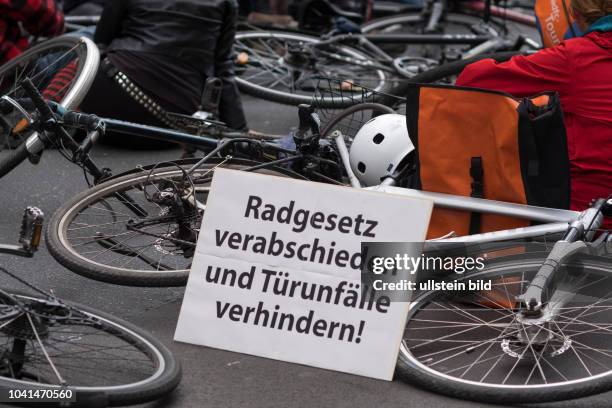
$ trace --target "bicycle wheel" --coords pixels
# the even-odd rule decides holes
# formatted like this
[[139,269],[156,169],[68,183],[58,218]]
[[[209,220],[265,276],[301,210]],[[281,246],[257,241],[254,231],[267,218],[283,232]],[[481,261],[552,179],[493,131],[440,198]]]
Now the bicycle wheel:
[[[237,82],[241,90],[248,94],[270,101],[291,105],[307,104],[313,102],[313,95],[321,78],[332,78],[340,84],[348,84],[344,92],[351,93],[352,84],[357,84],[368,89],[380,92],[388,87],[389,74],[363,53],[355,49],[338,44],[329,44],[324,47],[312,47],[319,42],[318,38],[306,35],[278,32],[255,31],[237,33],[234,46],[238,56],[236,64]],[[316,106],[342,108],[356,103],[351,97],[337,98],[326,98],[316,100]],[[363,92],[361,87],[354,88],[361,98]]]
[[404,379],[435,391],[455,397],[492,403],[533,403],[577,398],[604,391],[612,388],[612,334],[608,323],[612,317],[612,276],[609,258],[584,259],[573,265],[567,265],[562,269],[566,275],[558,284],[558,289],[552,294],[543,319],[526,318],[519,310],[514,296],[522,293],[545,259],[532,256],[525,259],[488,265],[483,271],[457,279],[457,283],[472,280],[492,280],[492,290],[435,291],[429,290],[423,292],[411,303],[398,361],[397,372]]
[[[20,85],[21,81],[29,77],[45,99],[56,102],[68,109],[76,109],[88,91],[95,77],[99,63],[99,51],[93,42],[85,38],[79,38],[72,36],[62,36],[37,44],[22,54],[0,67],[0,96],[6,96],[18,100],[27,98]],[[21,145],[26,136],[17,130],[17,124],[23,117],[22,113],[15,111],[2,115],[3,128],[0,140],[0,148],[15,149]],[[24,108],[33,110],[26,104]]]
[[[154,337],[131,324],[85,306],[65,303],[54,298],[26,295],[11,295],[1,291],[0,296],[0,378],[0,388],[11,389],[72,390],[81,406],[89,399],[102,399],[111,406],[129,405],[155,400],[171,392],[181,380],[181,367],[169,350]],[[17,315],[4,320],[3,315],[10,313],[11,307]]]
[[[486,33],[495,36],[501,35],[507,32],[519,32],[517,27],[509,26],[506,22],[500,24],[492,20],[487,28],[480,17],[459,13],[447,13],[439,24],[440,33],[447,34],[476,35]],[[409,13],[385,17],[373,20],[362,25],[361,29],[364,34],[422,34],[428,23],[428,16],[421,13]],[[454,44],[399,44],[383,44],[381,48],[390,54],[395,56],[406,55],[417,57],[429,58],[441,61],[448,51],[456,54],[472,47],[468,45]]]
[[[240,170],[251,166],[237,161],[231,163],[209,164],[194,172],[189,179],[185,179],[185,170],[190,167],[166,166],[127,175],[107,181],[77,195],[62,206],[51,218],[46,234],[48,249],[58,262],[74,272],[89,278],[116,284],[139,286],[182,286],[186,284],[203,213],[202,209],[194,208],[193,195],[202,203],[206,202],[214,169],[219,166]],[[259,169],[258,173],[282,176],[287,174],[279,170]]]
[[364,124],[375,117],[382,114],[395,113],[393,109],[378,103],[360,103],[360,104],[349,107],[336,114],[328,112],[319,112],[322,123],[321,137],[326,138],[331,137],[331,133],[337,130],[343,133],[343,135],[348,148],[351,144],[354,137],[361,127]]

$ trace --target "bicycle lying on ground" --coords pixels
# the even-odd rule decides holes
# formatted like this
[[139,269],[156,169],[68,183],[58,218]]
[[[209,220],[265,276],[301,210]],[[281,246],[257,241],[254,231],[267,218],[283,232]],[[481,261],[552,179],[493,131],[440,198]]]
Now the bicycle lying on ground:
[[[505,21],[500,22],[487,17],[483,19],[467,14],[448,12],[444,1],[429,2],[423,12],[398,15],[371,21],[360,27],[339,23],[337,29],[319,38],[304,34],[273,31],[258,31],[238,32],[235,39],[237,83],[243,92],[271,101],[293,105],[311,102],[311,96],[315,89],[317,77],[337,78],[342,88],[350,89],[352,84],[360,84],[377,92],[386,92],[394,94],[393,87],[406,80],[446,62],[459,59],[468,60],[479,56],[505,51],[518,51],[522,49],[538,49],[539,44],[528,38],[514,33],[519,29],[509,30]],[[348,106],[349,101],[335,101],[333,106],[339,108]],[[333,102],[322,98],[318,103],[322,106],[331,107]]]
[[[381,192],[430,199],[438,207],[526,219],[541,224],[518,229],[439,239],[434,242],[487,243],[505,243],[511,240],[553,242],[552,249],[517,258],[501,258],[483,270],[461,279],[492,278],[495,286],[492,292],[477,290],[450,293],[430,289],[419,294],[411,304],[397,366],[398,375],[436,391],[457,397],[494,402],[539,402],[575,398],[606,390],[612,386],[612,354],[609,349],[609,320],[612,309],[609,254],[610,240],[608,231],[599,231],[603,218],[611,213],[612,199],[597,199],[591,208],[581,212],[537,207],[402,188],[402,174],[393,174],[379,185],[368,188]],[[47,231],[48,248],[59,262],[79,274],[111,283],[148,286],[180,285],[186,282],[214,169],[220,166],[275,175],[344,184],[348,179],[355,188],[360,187],[358,178],[352,173],[346,143],[351,137],[332,130],[328,137],[323,137],[318,116],[311,107],[301,106],[300,125],[294,136],[295,149],[250,139],[227,139],[222,141],[199,138],[195,143],[214,148],[202,160],[158,164],[117,176],[74,197],[56,212]],[[135,124],[108,122],[125,132],[140,136],[198,138],[193,136]],[[575,265],[574,255],[581,251],[593,252],[585,258]],[[256,160],[249,161],[232,157],[241,153]],[[357,107],[351,107],[349,113],[355,114]]]
[[[457,397],[496,402],[539,402],[581,397],[612,387],[612,353],[607,349],[611,303],[609,248],[611,239],[607,230],[596,236],[604,216],[609,216],[612,199],[597,199],[591,208],[581,212],[537,207],[407,189],[402,187],[402,174],[394,174],[372,189],[381,192],[430,199],[436,207],[509,216],[541,224],[517,229],[441,239],[436,241],[485,244],[521,240],[553,242],[552,249],[525,257],[503,257],[478,274],[466,275],[465,279],[494,278],[496,292],[502,294],[507,302],[479,290],[449,293],[431,290],[422,293],[412,302],[397,367],[398,374],[426,387]],[[218,166],[345,185],[348,179],[355,188],[360,187],[358,178],[352,173],[346,143],[351,137],[334,130],[341,121],[329,122],[323,132],[317,113],[307,105],[300,108],[300,126],[294,137],[295,149],[254,139],[226,139],[222,141],[145,126],[113,121],[106,124],[127,133],[158,138],[189,139],[211,151],[201,160],[157,164],[114,177],[74,197],[56,212],[47,231],[47,243],[52,254],[60,263],[79,274],[111,283],[147,286],[181,285],[186,282],[214,170]],[[581,251],[590,251],[596,256],[589,255],[575,265],[574,255]],[[55,113],[55,127],[67,126],[60,118],[70,113]],[[89,123],[100,119],[80,113],[80,122]],[[358,105],[345,109],[350,116],[358,112]],[[31,97],[41,105],[40,96],[33,90]],[[233,155],[250,157],[252,160],[236,159]]]
[[[68,36],[62,36],[37,44],[16,58],[0,66],[0,95],[9,97],[16,100],[24,98],[23,90],[19,85],[23,79],[29,78],[37,89],[41,90],[45,99],[53,101],[67,109],[75,109],[82,101],[93,81],[97,71],[100,57],[98,49],[94,43],[87,39]],[[0,132],[0,149],[14,149],[20,146],[25,140],[21,132],[28,123],[23,122],[19,127],[10,121],[23,119],[19,114],[14,119],[7,112],[3,112]],[[29,147],[33,157],[40,154],[34,145]],[[53,82],[54,77],[61,72],[60,81]]]
[[[4,276],[0,296],[0,390],[13,390],[15,395],[20,395],[19,390],[45,391],[45,398],[55,399],[59,406],[99,407],[128,405],[152,401],[168,394],[177,386],[181,378],[181,368],[172,353],[154,337],[131,324],[87,307],[66,302],[36,287],[14,274],[0,267],[0,275]],[[0,253],[31,257],[36,251],[41,240],[43,215],[36,207],[28,207],[24,213],[18,245],[0,245]],[[6,288],[5,278],[10,278],[28,293]],[[13,402],[25,402],[16,398]]]

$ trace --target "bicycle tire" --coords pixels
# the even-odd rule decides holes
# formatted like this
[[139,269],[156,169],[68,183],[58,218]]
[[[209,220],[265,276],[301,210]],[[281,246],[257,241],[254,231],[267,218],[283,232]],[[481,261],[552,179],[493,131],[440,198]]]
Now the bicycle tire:
[[[324,96],[320,98],[313,98],[313,95],[301,95],[277,90],[252,83],[236,75],[236,81],[240,90],[245,93],[255,97],[274,102],[287,105],[311,104],[314,106],[324,108],[336,108],[341,109],[359,102],[365,96],[359,93],[359,100],[349,97],[330,97]],[[272,39],[277,38],[308,43],[315,43],[319,41],[317,37],[301,34],[285,32],[259,31],[253,32],[241,32],[237,33],[235,42],[256,38]],[[377,70],[378,82],[376,86],[368,87],[377,92],[384,92],[388,87],[387,80],[389,79],[381,70]],[[351,57],[360,59],[369,60],[367,55],[354,48],[342,45],[339,48],[342,52]],[[363,86],[368,85],[361,83],[357,80],[356,82]],[[279,60],[274,62],[283,65]]]
[[[189,267],[177,266],[174,270],[170,269],[165,271],[141,269],[137,270],[111,266],[89,259],[76,251],[71,241],[68,228],[73,219],[79,215],[79,211],[89,205],[103,199],[108,200],[113,194],[121,189],[142,183],[147,176],[148,172],[136,172],[120,177],[111,179],[77,195],[60,207],[51,218],[46,231],[46,239],[47,247],[52,256],[61,264],[75,273],[91,279],[121,285],[148,287],[159,287],[182,286],[186,285],[189,273]],[[161,167],[154,170],[155,177],[178,175],[180,171],[175,167]],[[278,170],[261,169],[257,172],[286,177],[289,173]],[[242,169],[250,166],[245,164],[226,164],[222,166],[234,169]],[[202,172],[210,171],[214,164],[210,164],[201,168]],[[186,259],[184,264],[190,263],[190,259]],[[161,257],[156,267],[162,263]]]
[[71,49],[82,43],[85,48],[85,60],[79,62],[78,78],[59,103],[62,106],[67,109],[76,109],[83,100],[95,78],[99,66],[100,56],[98,48],[92,41],[85,37],[80,37],[66,35],[54,38],[35,45],[15,58],[0,66],[0,77],[21,64],[33,58],[37,59],[42,54],[46,51],[60,48]]
[[[348,107],[332,117],[331,119],[326,122],[320,133],[322,138],[330,137],[329,133],[333,131],[336,126],[346,118],[352,118],[358,111],[374,111],[379,113],[377,114],[396,113],[393,109],[385,105],[378,103],[371,103],[367,102]],[[353,123],[346,126],[339,126],[342,132],[348,147],[350,147],[350,143],[358,130],[354,128]],[[357,121],[356,125],[360,127],[364,124],[365,120],[363,118]]]
[[[395,374],[403,380],[418,385],[434,392],[461,399],[502,404],[553,402],[584,397],[612,389],[612,370],[601,376],[581,381],[569,381],[555,385],[551,384],[540,386],[525,386],[480,384],[463,378],[456,378],[433,369],[435,358],[428,362],[421,361],[411,353],[404,339],[401,346]],[[509,271],[515,270],[524,271],[532,269],[536,270],[546,258],[532,256],[518,261],[501,262],[488,269],[468,275],[458,280],[488,275],[499,278]],[[405,329],[408,330],[412,318],[426,308],[420,309],[429,301],[441,309],[440,303],[435,301],[434,293],[443,293],[443,291],[429,291],[422,292],[417,298],[412,300]],[[601,260],[594,258],[579,261],[578,266],[581,271],[597,271],[607,276],[612,272],[609,259]],[[482,344],[487,342],[478,340],[478,335],[472,332],[470,340]],[[424,321],[432,315],[418,315],[422,317],[416,320]],[[456,324],[461,323],[460,315],[454,315]],[[440,354],[438,359],[444,361],[445,354]],[[437,349],[433,348],[426,351],[431,354]],[[435,325],[438,321],[426,320]],[[448,369],[449,363],[445,362],[444,367]],[[453,338],[445,333],[446,338]],[[478,350],[470,353],[479,354]],[[405,333],[404,338],[410,337]],[[455,347],[454,352],[460,347]]]
[[509,51],[490,54],[484,54],[467,59],[450,62],[431,69],[425,72],[418,74],[411,78],[405,80],[388,92],[389,95],[382,94],[377,98],[376,102],[393,107],[398,101],[397,97],[389,96],[394,95],[403,97],[407,92],[410,87],[417,83],[425,84],[432,83],[442,80],[448,77],[460,74],[466,66],[483,59],[493,59],[498,62],[504,62],[516,55],[522,55],[517,51]]
[[[160,359],[161,371],[156,373],[152,377],[137,383],[120,385],[112,387],[102,386],[97,387],[69,386],[76,394],[76,406],[89,406],[89,400],[102,401],[110,406],[120,406],[144,403],[156,400],[170,393],[177,387],[181,380],[182,372],[180,364],[170,350],[156,338],[146,331],[132,324],[107,313],[96,310],[90,307],[71,302],[61,302],[87,315],[100,320],[101,324],[108,324],[111,329],[130,339]],[[0,388],[7,389],[19,389],[26,385],[30,388],[44,390],[55,390],[60,389],[61,385],[48,385],[35,382],[14,379],[0,376]],[[40,297],[22,293],[14,294],[17,298],[30,301],[43,300]]]
[[[0,67],[0,78],[3,78],[15,70],[20,70],[22,66],[26,67],[33,62],[38,60],[47,53],[69,50],[78,49],[78,62],[75,75],[76,79],[65,92],[58,102],[61,106],[67,109],[76,109],[87,93],[95,77],[99,63],[99,51],[93,42],[86,38],[79,38],[72,36],[61,36],[38,44]],[[25,140],[21,139],[15,145],[16,149],[0,159],[0,177],[4,176],[27,158],[29,154],[25,146]],[[13,88],[5,94],[11,94],[16,90]],[[7,144],[12,147],[12,142]]]

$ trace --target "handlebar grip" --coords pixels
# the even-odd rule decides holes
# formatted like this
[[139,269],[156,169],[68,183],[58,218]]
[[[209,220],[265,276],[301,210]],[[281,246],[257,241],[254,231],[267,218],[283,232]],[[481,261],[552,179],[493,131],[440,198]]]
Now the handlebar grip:
[[21,83],[21,85],[24,90],[33,103],[35,107],[40,113],[42,117],[45,121],[53,117],[53,112],[44,100],[42,96],[38,90],[29,78],[25,78]]
[[101,121],[100,118],[94,115],[81,113],[79,112],[69,111],[63,115],[63,121],[65,125],[72,126],[81,126],[93,130],[99,127]]

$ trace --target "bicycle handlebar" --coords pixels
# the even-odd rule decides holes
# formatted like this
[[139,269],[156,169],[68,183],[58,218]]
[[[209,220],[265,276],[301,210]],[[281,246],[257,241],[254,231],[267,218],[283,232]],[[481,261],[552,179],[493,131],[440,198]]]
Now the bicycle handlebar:
[[22,81],[21,85],[28,96],[34,105],[36,109],[40,112],[42,118],[45,122],[49,120],[54,118],[54,114],[50,107],[44,100],[42,96],[38,90],[29,78],[27,78]]
[[72,126],[83,127],[90,131],[97,130],[103,127],[103,123],[100,118],[95,115],[91,114],[87,114],[79,112],[73,111],[67,111],[62,117],[63,124],[68,126]]

